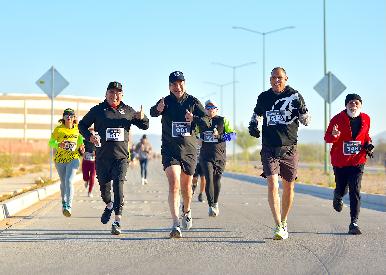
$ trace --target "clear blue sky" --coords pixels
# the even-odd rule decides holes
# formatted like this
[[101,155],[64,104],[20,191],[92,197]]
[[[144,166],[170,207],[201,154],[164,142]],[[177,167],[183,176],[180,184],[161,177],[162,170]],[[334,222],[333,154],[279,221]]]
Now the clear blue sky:
[[[0,92],[15,93],[42,93],[34,82],[53,65],[71,83],[61,94],[89,96],[103,98],[108,82],[115,80],[123,83],[125,92],[124,102],[137,109],[143,104],[148,116],[149,109],[160,98],[168,94],[168,76],[171,71],[180,70],[184,72],[189,93],[205,101],[206,95],[216,92],[212,97],[219,102],[219,89],[204,82],[228,83],[232,81],[232,70],[210,64],[215,61],[234,66],[256,60],[256,65],[241,68],[236,71],[237,87],[237,124],[247,125],[258,95],[262,90],[262,36],[231,28],[236,25],[264,32],[287,26],[293,26],[297,28],[266,35],[266,87],[269,87],[269,71],[276,66],[283,66],[287,71],[290,85],[302,93],[313,116],[312,129],[324,129],[323,100],[312,87],[323,77],[323,0],[233,1],[205,0],[185,1],[74,1],[26,1],[2,1],[0,12]],[[343,109],[345,94],[354,92],[360,94],[363,100],[363,111],[371,115],[373,135],[386,130],[386,98],[385,15],[386,9],[384,0],[327,0],[327,70],[333,72],[348,88],[332,104],[332,115]],[[224,115],[233,121],[232,85],[224,87]],[[160,133],[160,120],[152,120],[149,132]]]

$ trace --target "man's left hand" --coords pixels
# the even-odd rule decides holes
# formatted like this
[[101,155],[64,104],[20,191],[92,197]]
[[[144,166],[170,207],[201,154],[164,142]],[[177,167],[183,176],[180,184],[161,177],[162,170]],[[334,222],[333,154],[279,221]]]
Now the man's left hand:
[[186,110],[185,118],[187,122],[192,122],[193,120],[193,114],[188,110]]

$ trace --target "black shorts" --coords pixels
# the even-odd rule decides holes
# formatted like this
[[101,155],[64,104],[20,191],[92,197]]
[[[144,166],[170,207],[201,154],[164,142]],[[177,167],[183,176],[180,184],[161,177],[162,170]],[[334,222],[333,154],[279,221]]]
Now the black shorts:
[[183,154],[183,155],[179,152],[164,152],[167,150],[163,150],[162,155],[162,162],[164,170],[168,167],[172,165],[180,165],[182,169],[183,172],[188,175],[193,175],[195,171],[197,162],[196,158],[197,158],[196,154]]
[[261,159],[265,176],[270,176],[278,174],[286,181],[291,182],[295,180],[297,175],[298,155],[297,148],[296,144],[291,146],[271,147],[263,146],[261,152]]

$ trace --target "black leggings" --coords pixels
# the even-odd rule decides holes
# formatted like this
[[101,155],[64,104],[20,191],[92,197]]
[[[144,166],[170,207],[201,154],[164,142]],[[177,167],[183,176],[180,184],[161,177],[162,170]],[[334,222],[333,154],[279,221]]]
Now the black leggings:
[[209,206],[213,206],[214,204],[218,202],[221,186],[221,178],[222,174],[218,172],[218,170],[216,166],[213,162],[203,161],[201,162],[200,162],[206,181],[205,190],[207,198],[208,204]]
[[128,164],[128,160],[126,159],[107,160],[103,159],[96,159],[96,171],[98,180],[100,187],[101,196],[104,202],[107,204],[111,202],[111,188],[113,185],[114,198],[113,207],[116,215],[121,215],[124,203],[123,186],[125,179]]
[[333,167],[335,176],[335,180],[336,184],[335,193],[337,196],[342,197],[349,192],[350,202],[350,214],[352,222],[357,222],[359,215],[361,202],[360,201],[361,197],[360,196],[361,182],[363,174],[364,164],[356,166],[349,166],[340,168],[336,167]]

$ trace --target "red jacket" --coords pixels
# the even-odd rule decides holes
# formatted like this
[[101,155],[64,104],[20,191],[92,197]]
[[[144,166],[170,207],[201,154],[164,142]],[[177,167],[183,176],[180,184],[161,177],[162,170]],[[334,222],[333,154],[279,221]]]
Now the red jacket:
[[[360,131],[355,139],[352,138],[352,134],[349,117],[344,109],[343,111],[338,114],[332,118],[326,131],[324,138],[327,143],[332,143],[332,147],[330,152],[331,158],[331,164],[337,167],[354,166],[366,163],[366,152],[363,148],[364,144],[372,142],[369,135],[370,123],[370,117],[364,113],[360,113],[361,121],[362,125]],[[361,147],[359,152],[357,153],[348,154],[347,150],[347,141],[359,141]],[[334,137],[332,134],[333,125],[337,125],[340,132],[340,136]],[[344,151],[346,148],[346,154]]]

